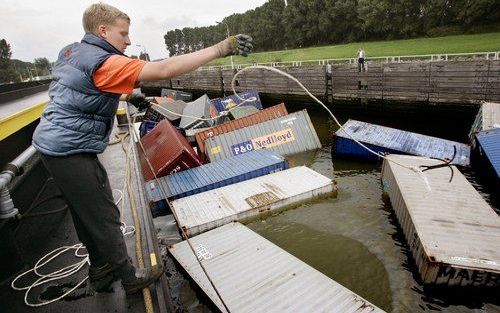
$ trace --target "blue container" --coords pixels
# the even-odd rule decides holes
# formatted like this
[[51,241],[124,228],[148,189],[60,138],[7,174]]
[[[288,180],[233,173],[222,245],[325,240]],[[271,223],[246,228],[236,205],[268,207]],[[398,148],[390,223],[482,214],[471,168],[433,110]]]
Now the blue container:
[[139,128],[139,133],[141,138],[152,130],[158,123],[158,122],[146,120],[143,120]]
[[[233,94],[227,97],[214,99],[210,101],[213,106],[217,112],[218,116],[222,111],[227,111],[236,105],[242,102],[237,96]],[[238,93],[239,96],[245,99],[248,99],[255,96],[256,100],[254,101],[248,101],[240,106],[253,106],[260,110],[263,108],[258,92],[255,90],[243,91],[245,92]]]
[[[288,164],[282,156],[275,152],[269,149],[263,149],[254,151],[230,158],[226,158],[218,162],[210,163],[194,168],[159,178],[160,183],[167,194],[169,200],[173,200],[232,184],[286,169],[288,168]],[[149,201],[152,212],[156,214],[167,211],[168,206],[160,188],[154,179],[145,183]]]
[[[454,151],[453,147],[455,146],[457,151],[452,163],[457,165],[466,166],[470,166],[470,146],[465,144],[410,132],[354,120],[349,120],[343,126],[346,131],[368,147],[377,152],[399,154],[408,154],[443,159],[452,157]],[[340,128],[336,133],[336,137],[332,149],[333,154],[338,155],[372,159],[377,159],[377,157],[358,144],[347,134]]]
[[475,135],[476,141],[476,153],[479,157],[479,162],[473,162],[474,165],[479,165],[482,169],[487,171],[490,176],[497,180],[497,184],[500,180],[500,128],[495,128],[489,130],[481,131]]

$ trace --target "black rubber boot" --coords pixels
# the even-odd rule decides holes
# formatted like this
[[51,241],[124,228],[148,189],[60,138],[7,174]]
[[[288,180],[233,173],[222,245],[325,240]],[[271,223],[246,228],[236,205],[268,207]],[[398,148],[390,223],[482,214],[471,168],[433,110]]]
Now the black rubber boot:
[[93,281],[99,280],[105,277],[109,274],[113,273],[114,269],[110,264],[107,263],[99,267],[96,267],[91,265],[89,268],[89,278],[92,282]]
[[164,270],[163,266],[155,265],[156,266],[146,268],[136,269],[134,275],[128,278],[122,278],[122,284],[125,290],[126,294],[132,294],[137,292],[147,287],[158,279],[163,274]]

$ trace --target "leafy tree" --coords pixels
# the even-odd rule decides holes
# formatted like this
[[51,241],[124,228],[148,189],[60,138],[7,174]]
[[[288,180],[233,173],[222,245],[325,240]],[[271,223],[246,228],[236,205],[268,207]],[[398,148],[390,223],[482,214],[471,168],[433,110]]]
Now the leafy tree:
[[11,56],[12,54],[10,46],[5,39],[1,39],[0,42],[0,83],[8,83],[16,80],[16,76],[11,64]]
[[408,38],[430,34],[462,33],[479,25],[496,24],[500,26],[500,0],[320,0],[287,0],[287,7],[284,0],[269,0],[261,6],[241,14],[233,14],[224,18],[221,23],[205,27],[168,30],[164,37],[166,46],[171,56],[194,51],[212,45],[226,37],[226,23],[229,27],[231,34],[245,33],[251,35],[254,40],[255,51],[262,51],[342,43],[358,40],[370,40],[392,38]]
[[500,1],[496,0],[460,0],[461,4],[462,9],[457,11],[457,21],[466,25],[469,26],[480,24],[485,24],[500,20]]
[[34,66],[39,76],[48,75],[50,74],[50,69],[51,67],[50,62],[47,58],[43,57],[41,58],[35,58],[34,61]]

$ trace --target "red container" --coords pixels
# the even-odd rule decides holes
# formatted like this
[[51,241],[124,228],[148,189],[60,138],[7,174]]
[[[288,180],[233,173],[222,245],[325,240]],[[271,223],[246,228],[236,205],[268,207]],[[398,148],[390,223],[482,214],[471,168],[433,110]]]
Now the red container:
[[199,150],[199,158],[205,163],[207,159],[205,153],[205,140],[210,137],[229,132],[266,121],[274,119],[288,114],[284,103],[280,103],[280,104],[264,109],[258,112],[235,120],[229,121],[225,123],[211,128],[203,131],[196,134],[195,137]]
[[[160,122],[152,131],[144,136],[141,140],[143,144],[145,152],[148,157],[157,177],[160,177],[191,168],[199,166],[202,164],[198,158],[194,150],[184,136],[166,119]],[[150,169],[143,152],[140,146],[138,146],[139,157],[144,178],[146,182],[155,178]]]

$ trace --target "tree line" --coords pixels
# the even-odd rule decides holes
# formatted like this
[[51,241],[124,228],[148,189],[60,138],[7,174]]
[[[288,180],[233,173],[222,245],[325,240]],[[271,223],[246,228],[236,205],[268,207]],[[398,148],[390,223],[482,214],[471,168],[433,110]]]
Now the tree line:
[[284,0],[270,0],[261,6],[241,14],[233,14],[224,18],[220,24],[203,27],[187,27],[180,29],[169,30],[164,36],[165,45],[171,56],[195,51],[212,45],[225,38],[228,27],[232,35],[242,33],[252,35],[256,51],[266,51],[335,44],[359,41],[391,39],[402,39],[423,36],[431,36],[452,35],[470,32],[498,31],[500,27],[500,0],[425,0],[421,1],[411,0],[288,0],[286,6]]
[[10,44],[4,39],[0,39],[0,84],[18,82],[36,79],[36,77],[45,76],[50,74],[51,64],[47,58],[35,58],[33,62],[26,62],[14,59],[11,59],[12,54]]

